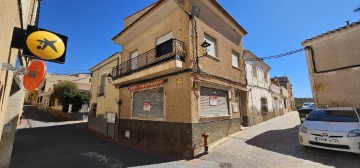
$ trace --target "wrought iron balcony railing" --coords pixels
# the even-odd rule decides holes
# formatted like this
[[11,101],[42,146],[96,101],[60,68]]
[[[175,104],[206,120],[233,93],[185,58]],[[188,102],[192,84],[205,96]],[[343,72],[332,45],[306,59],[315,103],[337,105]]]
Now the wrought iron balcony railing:
[[112,76],[113,80],[129,75],[133,73],[153,66],[164,62],[173,59],[184,61],[185,61],[185,57],[186,53],[185,48],[185,43],[176,39],[171,39],[159,45],[158,45],[153,49],[146,52],[128,61],[124,62],[117,66],[113,68],[112,72]]

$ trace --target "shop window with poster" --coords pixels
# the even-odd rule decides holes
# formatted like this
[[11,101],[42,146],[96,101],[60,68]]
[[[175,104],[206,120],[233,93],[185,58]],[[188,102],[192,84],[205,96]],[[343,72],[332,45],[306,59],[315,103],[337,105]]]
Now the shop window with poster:
[[136,117],[163,117],[164,113],[164,89],[163,87],[159,87],[157,88],[153,88],[144,90],[136,91],[133,92],[133,110],[132,115]]
[[200,92],[200,113],[201,117],[207,117],[224,116],[228,116],[229,114],[228,99],[228,91],[224,90],[207,87],[201,87]]

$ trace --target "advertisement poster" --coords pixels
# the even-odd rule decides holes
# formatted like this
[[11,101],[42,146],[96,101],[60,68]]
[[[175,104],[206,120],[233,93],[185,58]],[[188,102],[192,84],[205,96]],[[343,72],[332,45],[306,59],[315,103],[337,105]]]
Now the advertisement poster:
[[210,96],[209,99],[209,105],[212,106],[217,106],[218,104],[217,100],[217,96]]
[[144,102],[143,106],[143,110],[146,112],[150,112],[151,108],[151,103],[149,102]]

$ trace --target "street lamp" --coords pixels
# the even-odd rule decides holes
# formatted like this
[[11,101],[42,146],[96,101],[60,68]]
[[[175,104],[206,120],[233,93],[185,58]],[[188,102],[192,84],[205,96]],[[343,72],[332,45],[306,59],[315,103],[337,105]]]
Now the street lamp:
[[112,80],[112,76],[109,72],[107,76],[107,81],[110,83]]
[[209,43],[205,40],[201,45],[202,48],[203,46],[203,50],[205,54],[203,55],[207,55],[207,53],[210,49],[211,44]]

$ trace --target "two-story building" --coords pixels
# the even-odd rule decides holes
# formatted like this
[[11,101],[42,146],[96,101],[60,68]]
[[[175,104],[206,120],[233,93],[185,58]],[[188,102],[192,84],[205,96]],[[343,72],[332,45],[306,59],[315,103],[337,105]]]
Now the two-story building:
[[[241,113],[246,110],[247,93],[245,67],[243,56],[242,37],[247,33],[221,6],[216,0],[160,0],[125,19],[124,29],[113,38],[114,42],[122,46],[122,55],[121,64],[114,66],[112,73],[112,84],[119,88],[119,106],[118,110],[119,122],[119,138],[124,141],[164,152],[191,157],[203,152],[204,141],[202,135],[205,133],[209,134],[208,140],[210,143],[231,134],[241,130]],[[208,48],[203,44],[210,44]]]
[[248,93],[248,108],[247,112],[244,116],[244,125],[247,126],[254,125],[275,117],[275,113],[273,109],[273,103],[272,94],[270,86],[271,86],[270,75],[269,73],[271,69],[266,63],[262,61],[255,55],[251,52],[245,49],[244,53],[245,63],[246,68],[247,84],[249,92]]
[[306,40],[302,44],[306,49],[306,56],[312,90],[314,101],[316,106],[345,106],[360,107],[360,92],[359,88],[360,80],[360,61],[359,56],[360,50],[359,46],[360,40],[360,22],[358,21],[328,32],[322,34]]
[[107,113],[114,112],[118,113],[119,108],[118,104],[120,104],[119,97],[119,90],[115,86],[111,84],[108,76],[112,73],[114,67],[116,67],[121,61],[121,53],[117,52],[91,68],[92,79],[91,88],[91,95],[90,100],[91,110],[89,114],[88,127],[93,130],[105,135],[114,135],[114,131],[117,125],[113,124],[107,124]]

